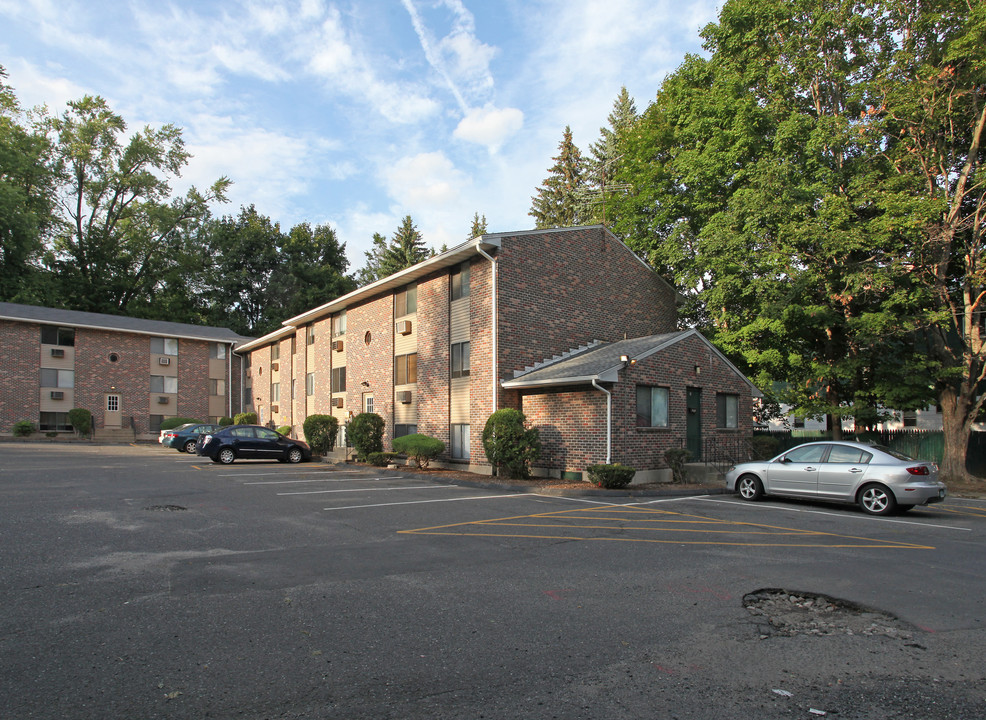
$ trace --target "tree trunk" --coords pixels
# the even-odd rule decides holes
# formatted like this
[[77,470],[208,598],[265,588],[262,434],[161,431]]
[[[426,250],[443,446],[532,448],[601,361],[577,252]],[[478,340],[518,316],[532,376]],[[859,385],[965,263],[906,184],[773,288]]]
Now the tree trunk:
[[838,441],[843,440],[844,438],[842,424],[842,419],[840,415],[832,413],[827,415],[827,424],[832,434],[832,439]]
[[973,476],[966,470],[966,457],[972,428],[969,418],[968,400],[949,386],[941,391],[940,398],[943,426],[944,453],[939,475],[944,482],[967,482],[974,480]]

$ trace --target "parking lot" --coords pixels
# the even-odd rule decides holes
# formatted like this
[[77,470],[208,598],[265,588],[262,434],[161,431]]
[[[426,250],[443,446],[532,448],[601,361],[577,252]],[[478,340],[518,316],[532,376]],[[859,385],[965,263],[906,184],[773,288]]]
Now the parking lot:
[[[897,517],[871,518],[853,507],[770,500],[751,505],[731,496],[658,497],[553,496],[485,489],[359,467],[241,461],[225,467],[156,446],[114,447],[3,443],[0,448],[3,621],[0,627],[0,717],[480,718],[813,717],[812,709],[842,718],[982,718],[986,686],[981,658],[986,611],[986,501],[956,498]],[[854,619],[787,626],[749,610],[744,598],[764,589],[844,601]]]

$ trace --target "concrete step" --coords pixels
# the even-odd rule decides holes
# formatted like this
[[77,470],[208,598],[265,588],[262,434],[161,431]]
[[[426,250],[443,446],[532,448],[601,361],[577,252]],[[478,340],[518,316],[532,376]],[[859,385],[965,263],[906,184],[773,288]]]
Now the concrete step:
[[717,482],[724,479],[724,474],[718,471],[715,466],[702,463],[686,463],[685,468],[685,473],[689,483],[704,484]]
[[130,443],[134,442],[134,431],[129,428],[96,428],[94,431],[93,440],[98,442],[117,443]]

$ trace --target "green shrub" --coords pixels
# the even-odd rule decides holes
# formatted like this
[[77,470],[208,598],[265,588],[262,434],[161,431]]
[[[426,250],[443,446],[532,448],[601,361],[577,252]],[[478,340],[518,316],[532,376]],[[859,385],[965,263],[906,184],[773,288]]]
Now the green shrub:
[[45,435],[48,438],[54,438],[58,436],[58,432],[54,431],[49,431],[51,432],[46,432]]
[[81,436],[89,436],[92,430],[92,414],[88,409],[80,408],[73,408],[68,411],[68,420],[77,434]]
[[247,424],[257,424],[258,420],[257,412],[242,412],[235,415],[232,423],[236,425]]
[[293,428],[290,424],[285,426],[277,427],[276,431],[282,435],[287,436],[285,437],[290,437]]
[[15,437],[26,437],[36,432],[37,428],[33,422],[26,420],[20,420],[22,421],[15,422],[12,427],[12,432]]
[[498,476],[504,474],[510,478],[525,479],[529,477],[529,464],[540,456],[541,448],[538,429],[526,427],[526,419],[523,413],[515,409],[502,409],[493,413],[487,420],[482,436],[484,451]]
[[219,419],[218,425],[223,427],[233,425],[234,423],[234,419],[228,416],[224,416]]
[[385,467],[393,462],[398,455],[398,453],[388,452],[371,452],[366,457],[366,462],[375,466],[381,467]]
[[623,488],[630,484],[637,470],[633,468],[616,463],[614,464],[598,464],[589,466],[586,468],[591,483],[599,487],[606,488]]
[[685,465],[690,457],[690,453],[687,449],[679,448],[673,448],[665,451],[664,456],[665,460],[672,471],[672,483],[681,484],[685,482]]
[[161,430],[167,430],[175,428],[188,423],[200,423],[203,421],[193,418],[189,418],[176,417],[172,418],[167,418],[162,421],[160,427]]
[[332,450],[335,444],[338,432],[338,419],[330,415],[315,414],[307,417],[303,424],[303,432],[306,440],[314,453],[323,455]]
[[349,423],[347,429],[347,438],[351,442],[358,459],[365,460],[370,453],[378,453],[383,452],[383,444],[382,439],[386,422],[382,417],[374,413],[359,413]]
[[430,461],[434,459],[445,450],[445,445],[442,441],[423,434],[412,434],[393,439],[393,447],[395,451],[406,455],[415,462],[418,468],[427,468]]
[[769,459],[775,456],[779,453],[779,442],[777,438],[766,436],[754,436],[751,441],[754,455],[756,459],[764,460]]

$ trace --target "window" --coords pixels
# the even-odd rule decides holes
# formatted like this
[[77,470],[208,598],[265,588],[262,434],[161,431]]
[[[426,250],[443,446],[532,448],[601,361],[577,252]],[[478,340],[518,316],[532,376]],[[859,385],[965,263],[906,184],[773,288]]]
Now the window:
[[902,422],[904,427],[917,427],[917,418],[916,411],[911,410],[909,411],[904,411],[902,414]]
[[44,431],[69,431],[73,429],[69,421],[67,412],[40,412],[39,430]]
[[805,463],[811,463],[820,462],[824,453],[829,446],[822,444],[804,446],[793,450],[785,455],[786,459],[792,462]]
[[416,424],[395,424],[394,435],[395,438],[418,433]]
[[290,339],[290,354],[292,355],[296,354],[297,350],[296,345],[296,335],[292,335]]
[[226,359],[227,355],[227,348],[225,344],[219,343],[212,343],[210,346],[210,359]]
[[291,381],[291,396],[290,396],[292,400],[296,397],[296,379],[292,378]]
[[64,346],[74,346],[75,330],[71,328],[65,328],[54,326],[49,326],[43,325],[41,328],[41,343]]
[[369,413],[374,413],[374,398],[372,394],[364,394],[364,412]]
[[178,356],[178,340],[173,338],[151,338],[151,352],[155,354],[160,354],[174,356]]
[[346,391],[346,366],[335,368],[333,368],[331,372],[331,392],[334,393]]
[[458,459],[470,459],[470,424],[452,424],[450,427],[451,449],[451,457]]
[[158,376],[152,375],[150,378],[150,393],[178,393],[178,381],[177,377],[169,376]]
[[280,343],[274,343],[271,347],[271,360],[276,361],[280,359]]
[[332,337],[342,336],[346,334],[346,311],[342,311],[332,319]]
[[416,285],[410,285],[397,292],[395,296],[395,317],[399,317],[417,312],[416,311]]
[[255,434],[257,438],[267,440],[273,441],[277,441],[280,436],[276,431],[266,428],[261,428],[257,427],[259,428],[255,428]]
[[159,432],[161,428],[160,426],[165,418],[165,416],[161,415],[149,415],[149,431],[153,433],[155,432]]
[[280,383],[272,383],[270,387],[270,401],[272,404],[280,401]]
[[395,385],[402,385],[416,383],[416,371],[417,353],[409,354],[395,357]]
[[313,396],[315,393],[315,373],[307,373],[306,378],[306,396]]
[[668,404],[669,392],[667,388],[638,386],[636,390],[636,427],[659,427],[664,428],[669,426]]
[[738,395],[726,394],[717,394],[717,427],[722,428],[738,428]]
[[451,300],[456,300],[470,295],[470,262],[464,262],[452,271],[451,280]]
[[74,371],[69,370],[41,369],[41,388],[74,388]]
[[217,396],[225,396],[226,390],[226,382],[222,379],[210,379],[210,395]]
[[306,345],[311,346],[315,344],[315,325],[309,325],[306,330]]
[[243,388],[243,402],[245,406],[250,406],[253,402],[253,397],[252,388]]
[[470,342],[464,342],[451,344],[451,378],[470,376]]
[[803,417],[794,416],[792,422],[794,429],[803,429],[805,426],[805,418]]
[[832,445],[827,462],[834,463],[868,464],[872,458],[872,454],[861,449],[842,445]]

